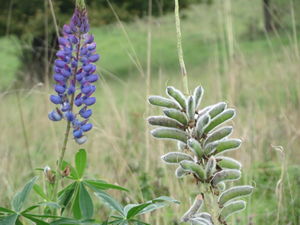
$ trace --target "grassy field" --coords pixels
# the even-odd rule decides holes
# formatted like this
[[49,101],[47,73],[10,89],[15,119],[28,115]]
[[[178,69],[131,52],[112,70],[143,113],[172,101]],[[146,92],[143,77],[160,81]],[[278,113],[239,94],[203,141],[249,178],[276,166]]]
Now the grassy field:
[[[300,73],[298,42],[300,38],[291,28],[269,36],[263,32],[252,32],[252,22],[258,30],[262,29],[262,18],[256,15],[261,11],[259,1],[237,1],[232,4],[232,13],[226,12],[223,5],[216,4],[212,6],[194,6],[183,12],[182,24],[184,53],[191,89],[201,84],[205,89],[204,105],[224,100],[239,113],[234,121],[235,131],[233,136],[243,139],[242,149],[231,154],[243,163],[243,183],[251,184],[256,187],[246,211],[233,218],[230,224],[257,225],[274,224],[287,225],[300,225],[300,152]],[[127,24],[117,24],[93,29],[102,59],[99,63],[99,71],[103,77],[98,84],[97,103],[94,107],[93,122],[96,128],[90,133],[88,142],[83,146],[89,153],[89,171],[93,176],[130,188],[129,198],[122,194],[114,193],[120,199],[127,201],[136,199],[140,201],[163,195],[168,195],[182,202],[179,206],[174,205],[155,213],[147,219],[152,224],[167,225],[176,224],[192,200],[191,196],[197,193],[196,186],[188,179],[178,180],[173,176],[174,168],[161,163],[160,155],[176,148],[176,143],[154,140],[149,134],[145,118],[150,115],[158,114],[158,110],[147,105],[146,99],[147,93],[164,95],[165,86],[170,85],[182,88],[177,56],[174,20],[172,14],[152,20],[151,41],[151,81],[147,84],[147,22],[142,20]],[[13,90],[9,88],[20,63],[17,57],[20,48],[15,39],[0,39],[0,86],[3,91],[0,95],[1,106],[0,111],[1,121],[0,149],[1,159],[0,175],[1,204],[8,205],[13,194],[30,175],[30,167],[55,166],[55,160],[61,145],[65,127],[63,123],[54,123],[48,120],[47,115],[52,107],[47,98],[52,91],[47,84],[37,85],[30,89]],[[79,147],[70,141],[66,158],[70,160]],[[102,215],[107,211],[100,205],[97,214]],[[150,142],[150,146],[145,145],[147,138]]]

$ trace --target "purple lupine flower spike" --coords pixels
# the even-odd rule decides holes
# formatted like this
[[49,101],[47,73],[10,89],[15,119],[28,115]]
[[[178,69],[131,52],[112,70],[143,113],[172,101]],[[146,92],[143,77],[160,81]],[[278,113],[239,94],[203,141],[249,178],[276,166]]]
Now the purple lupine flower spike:
[[100,59],[100,56],[95,52],[96,46],[93,35],[89,34],[89,24],[86,9],[84,5],[79,3],[76,7],[70,23],[63,26],[62,32],[63,36],[58,39],[59,46],[60,50],[56,54],[57,58],[54,63],[54,73],[53,78],[56,83],[54,87],[56,94],[50,96],[50,101],[59,107],[49,113],[48,118],[53,121],[59,121],[63,118],[71,123],[75,140],[78,144],[82,144],[86,142],[87,138],[84,133],[92,129],[93,125],[87,122],[92,114],[92,110],[87,108],[96,103],[96,98],[91,96],[95,92],[96,88],[93,83],[99,79],[99,75],[95,74],[96,70],[96,66],[94,63]]

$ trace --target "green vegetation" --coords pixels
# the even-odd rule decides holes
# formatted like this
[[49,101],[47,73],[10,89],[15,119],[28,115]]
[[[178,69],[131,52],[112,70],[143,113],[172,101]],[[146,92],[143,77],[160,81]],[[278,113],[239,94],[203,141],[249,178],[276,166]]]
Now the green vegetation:
[[[267,220],[279,225],[291,224],[295,225],[300,224],[300,204],[299,179],[300,167],[299,117],[300,103],[299,51],[296,46],[300,36],[294,39],[293,29],[288,28],[272,35],[261,32],[263,25],[262,18],[256,14],[261,11],[261,1],[232,1],[233,42],[228,38],[226,16],[222,10],[223,6],[216,4],[194,6],[183,12],[183,48],[189,76],[191,89],[201,84],[206,90],[205,105],[225,99],[229,105],[236,107],[238,115],[234,123],[236,130],[232,137],[241,137],[244,142],[241,148],[242,153],[233,153],[233,157],[243,163],[243,175],[241,184],[250,184],[256,187],[245,212],[236,216],[230,224],[265,224]],[[192,201],[194,196],[188,195],[199,193],[190,185],[185,185],[192,180],[179,181],[170,175],[176,169],[171,166],[164,166],[159,160],[159,156],[174,150],[174,144],[161,141],[153,141],[147,129],[146,120],[147,116],[146,89],[147,21],[138,20],[132,23],[123,24],[127,32],[130,42],[118,24],[93,29],[102,59],[99,64],[102,80],[98,85],[97,98],[99,103],[95,109],[94,123],[96,128],[85,148],[89,149],[90,163],[88,167],[90,174],[101,174],[104,179],[118,184],[132,190],[131,197],[146,201],[161,195],[168,195],[184,203],[179,206],[173,206],[159,212],[147,220],[152,224],[167,225],[174,224],[189,206],[188,198]],[[0,94],[1,107],[0,112],[1,117],[0,126],[2,130],[0,151],[2,160],[0,189],[9,191],[0,196],[0,203],[7,203],[23,179],[28,178],[29,165],[25,160],[26,148],[15,91]],[[55,135],[63,132],[64,128],[49,121],[46,115],[49,110],[48,98],[49,90],[46,84],[29,90],[21,90],[20,104],[25,121],[31,159],[35,167],[42,167],[55,160],[60,144]],[[149,87],[151,94],[163,95],[165,85],[181,86],[176,48],[176,42],[173,14],[153,19],[152,28],[152,42],[151,83]],[[7,90],[10,82],[15,79],[15,74],[19,64],[17,55],[20,51],[18,41],[2,38],[0,43],[0,85],[2,90]],[[275,150],[274,146],[283,146],[284,155]],[[145,134],[150,141],[150,147],[145,147]],[[120,194],[119,199],[126,203],[126,198]],[[251,32],[254,23],[256,32]],[[234,51],[230,54],[231,44]],[[98,213],[106,213],[104,209]],[[72,153],[67,153],[67,159]],[[150,114],[157,114],[156,110]],[[97,171],[90,170],[97,167]]]

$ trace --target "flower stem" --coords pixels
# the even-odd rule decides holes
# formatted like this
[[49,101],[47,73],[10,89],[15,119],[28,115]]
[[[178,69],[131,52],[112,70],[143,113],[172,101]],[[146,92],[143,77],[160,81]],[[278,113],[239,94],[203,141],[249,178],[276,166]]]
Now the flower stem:
[[175,21],[176,25],[177,43],[177,48],[179,60],[182,77],[183,84],[184,88],[185,94],[189,94],[188,82],[188,78],[185,64],[183,56],[182,43],[182,39],[180,23],[179,7],[179,3],[178,0],[175,0]]

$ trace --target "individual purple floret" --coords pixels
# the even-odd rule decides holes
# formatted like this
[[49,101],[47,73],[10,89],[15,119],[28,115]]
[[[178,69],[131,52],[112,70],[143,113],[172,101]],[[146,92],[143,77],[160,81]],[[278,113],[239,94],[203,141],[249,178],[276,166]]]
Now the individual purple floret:
[[64,25],[62,33],[64,35],[58,39],[59,46],[60,50],[56,54],[57,58],[54,63],[54,73],[53,78],[57,84],[54,87],[56,94],[50,96],[50,101],[58,106],[56,109],[49,113],[48,118],[53,121],[59,121],[63,118],[67,121],[71,123],[73,130],[73,136],[78,144],[83,144],[87,139],[85,133],[92,129],[93,125],[88,122],[92,112],[88,107],[96,103],[96,98],[91,96],[96,91],[96,86],[92,84],[99,79],[99,75],[96,72],[96,66],[94,63],[98,61],[100,57],[99,55],[95,53],[96,47],[93,35],[89,34],[89,25],[86,8],[77,6],[70,22],[70,24]]

